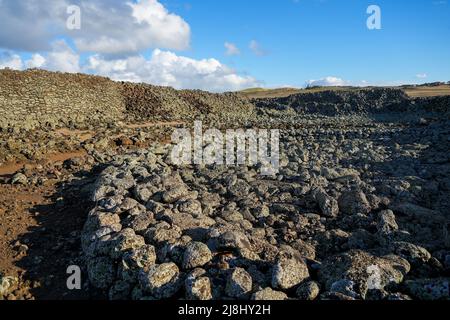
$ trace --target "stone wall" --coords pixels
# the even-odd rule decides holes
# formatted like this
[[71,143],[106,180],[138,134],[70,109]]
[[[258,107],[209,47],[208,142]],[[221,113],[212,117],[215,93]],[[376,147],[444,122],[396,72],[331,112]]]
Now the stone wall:
[[81,127],[118,121],[124,117],[125,106],[123,97],[121,94],[120,85],[106,78],[79,74],[54,73],[41,70],[30,70],[22,72],[5,69],[0,71],[0,129],[9,127],[30,129],[38,127],[68,126]]
[[252,116],[254,108],[250,101],[233,93],[217,94],[194,90],[176,90],[172,88],[123,82],[114,82],[107,78],[82,74],[57,73],[40,70],[14,71],[6,69],[0,71],[0,129],[8,128],[25,129],[56,127],[65,127],[86,128],[94,126],[105,125],[120,121],[136,122],[153,121],[168,121],[217,120],[230,125],[244,122]]

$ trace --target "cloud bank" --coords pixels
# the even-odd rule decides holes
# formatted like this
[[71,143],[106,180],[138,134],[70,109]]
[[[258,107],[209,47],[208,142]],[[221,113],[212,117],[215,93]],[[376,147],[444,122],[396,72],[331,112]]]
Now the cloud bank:
[[[179,16],[170,12],[157,0],[92,0],[29,0],[25,1],[7,0],[0,0],[0,57],[0,67],[21,70],[29,68],[38,68],[71,73],[82,72],[105,76],[118,80],[148,83],[158,85],[172,86],[179,89],[200,89],[214,91],[224,91],[239,90],[260,85],[258,81],[250,76],[242,75],[214,58],[204,59],[194,59],[183,56],[175,51],[190,49],[191,27]],[[81,14],[81,29],[71,30],[65,26],[70,15],[67,10],[72,5],[79,5]],[[239,50],[233,43],[224,43],[229,55],[239,55]],[[31,53],[31,58],[25,60],[23,52]]]

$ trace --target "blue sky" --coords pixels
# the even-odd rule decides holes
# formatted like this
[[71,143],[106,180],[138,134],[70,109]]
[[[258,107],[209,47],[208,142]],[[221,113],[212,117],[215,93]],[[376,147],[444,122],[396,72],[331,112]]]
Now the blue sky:
[[[149,11],[155,10],[169,17],[170,24],[165,19],[148,28],[131,21],[123,27],[134,38],[129,51],[97,45],[103,32],[122,46],[128,40],[125,36],[111,30],[111,12],[126,12],[126,1],[114,0],[107,2],[103,0],[91,1],[104,11],[113,10],[107,15],[94,15],[83,0],[71,1],[81,6],[83,26],[79,33],[64,32],[48,34],[36,32],[36,44],[32,49],[16,43],[0,32],[0,67],[14,65],[21,69],[28,65],[26,61],[39,54],[46,61],[38,66],[52,70],[83,72],[105,75],[120,80],[141,81],[183,88],[190,87],[220,91],[256,86],[304,86],[307,81],[316,80],[323,84],[387,85],[450,80],[450,2],[445,0],[372,0],[160,0],[134,0],[144,4],[132,12],[140,12],[152,22]],[[381,10],[382,30],[369,30],[366,25],[368,5],[377,4]],[[11,4],[4,12],[24,18],[33,11],[26,7],[12,6],[13,0],[4,0],[0,6]],[[42,30],[48,30],[49,16],[56,20],[62,18],[63,8],[53,14],[43,11]],[[10,34],[22,31],[15,25],[0,22],[0,27],[9,27]],[[233,55],[226,53],[225,42],[234,47]],[[21,64],[8,63],[12,57],[20,56]],[[127,21],[127,12],[116,21]],[[38,46],[45,41],[51,49]],[[44,6],[55,0],[43,0]],[[67,56],[71,63],[62,63]],[[23,0],[32,4],[35,0]]]
[[[450,80],[450,5],[445,2],[426,0],[407,1],[403,0],[374,1],[344,0],[300,0],[296,2],[292,0],[236,0],[218,1],[190,0],[190,6],[177,9],[192,27],[193,36],[191,53],[194,57],[209,56],[220,57],[223,61],[241,71],[249,73],[258,79],[263,79],[269,85],[303,85],[306,80],[334,76],[353,82],[365,80],[374,83],[419,82],[427,81]],[[369,30],[366,26],[367,15],[366,10],[369,5],[375,3],[380,6],[382,14],[382,30]],[[241,56],[225,57],[222,44],[225,40],[234,43],[243,51]],[[254,57],[248,48],[248,43],[255,38],[269,54],[262,57]],[[427,74],[428,79],[417,79],[417,74]],[[177,2],[168,1],[169,6],[177,7]]]

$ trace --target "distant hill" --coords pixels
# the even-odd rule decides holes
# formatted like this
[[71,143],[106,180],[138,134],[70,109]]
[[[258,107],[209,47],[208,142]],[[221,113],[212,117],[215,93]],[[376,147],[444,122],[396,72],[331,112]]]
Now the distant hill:
[[[311,93],[327,91],[352,91],[362,89],[359,87],[344,86],[342,87],[314,87],[302,89],[300,88],[277,88],[273,89],[259,88],[252,88],[240,91],[238,94],[251,99],[256,98],[281,98],[300,93]],[[439,83],[434,83],[419,85],[407,85],[396,87],[388,87],[391,88],[397,88],[402,90],[411,97],[415,98],[418,97],[426,97],[445,96],[450,95],[450,83],[445,83],[441,82]],[[376,88],[374,87],[366,87],[369,88]]]

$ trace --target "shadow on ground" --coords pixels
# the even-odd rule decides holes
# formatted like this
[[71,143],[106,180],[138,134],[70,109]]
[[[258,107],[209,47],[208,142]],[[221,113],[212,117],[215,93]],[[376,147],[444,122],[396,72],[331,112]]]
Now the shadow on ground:
[[49,205],[36,205],[30,210],[30,214],[38,214],[35,218],[38,223],[38,227],[30,227],[27,232],[19,237],[19,242],[29,244],[27,255],[17,262],[17,266],[25,270],[24,279],[39,283],[30,291],[36,300],[45,300],[96,299],[96,293],[87,288],[86,275],[83,269],[82,276],[82,290],[67,290],[67,268],[72,265],[77,265],[83,268],[82,255],[80,236],[88,212],[93,206],[90,194],[97,175],[100,171],[101,167],[95,167],[92,172],[80,171],[74,174],[75,179],[70,182],[59,182],[56,186],[55,192],[49,197],[51,201]]

